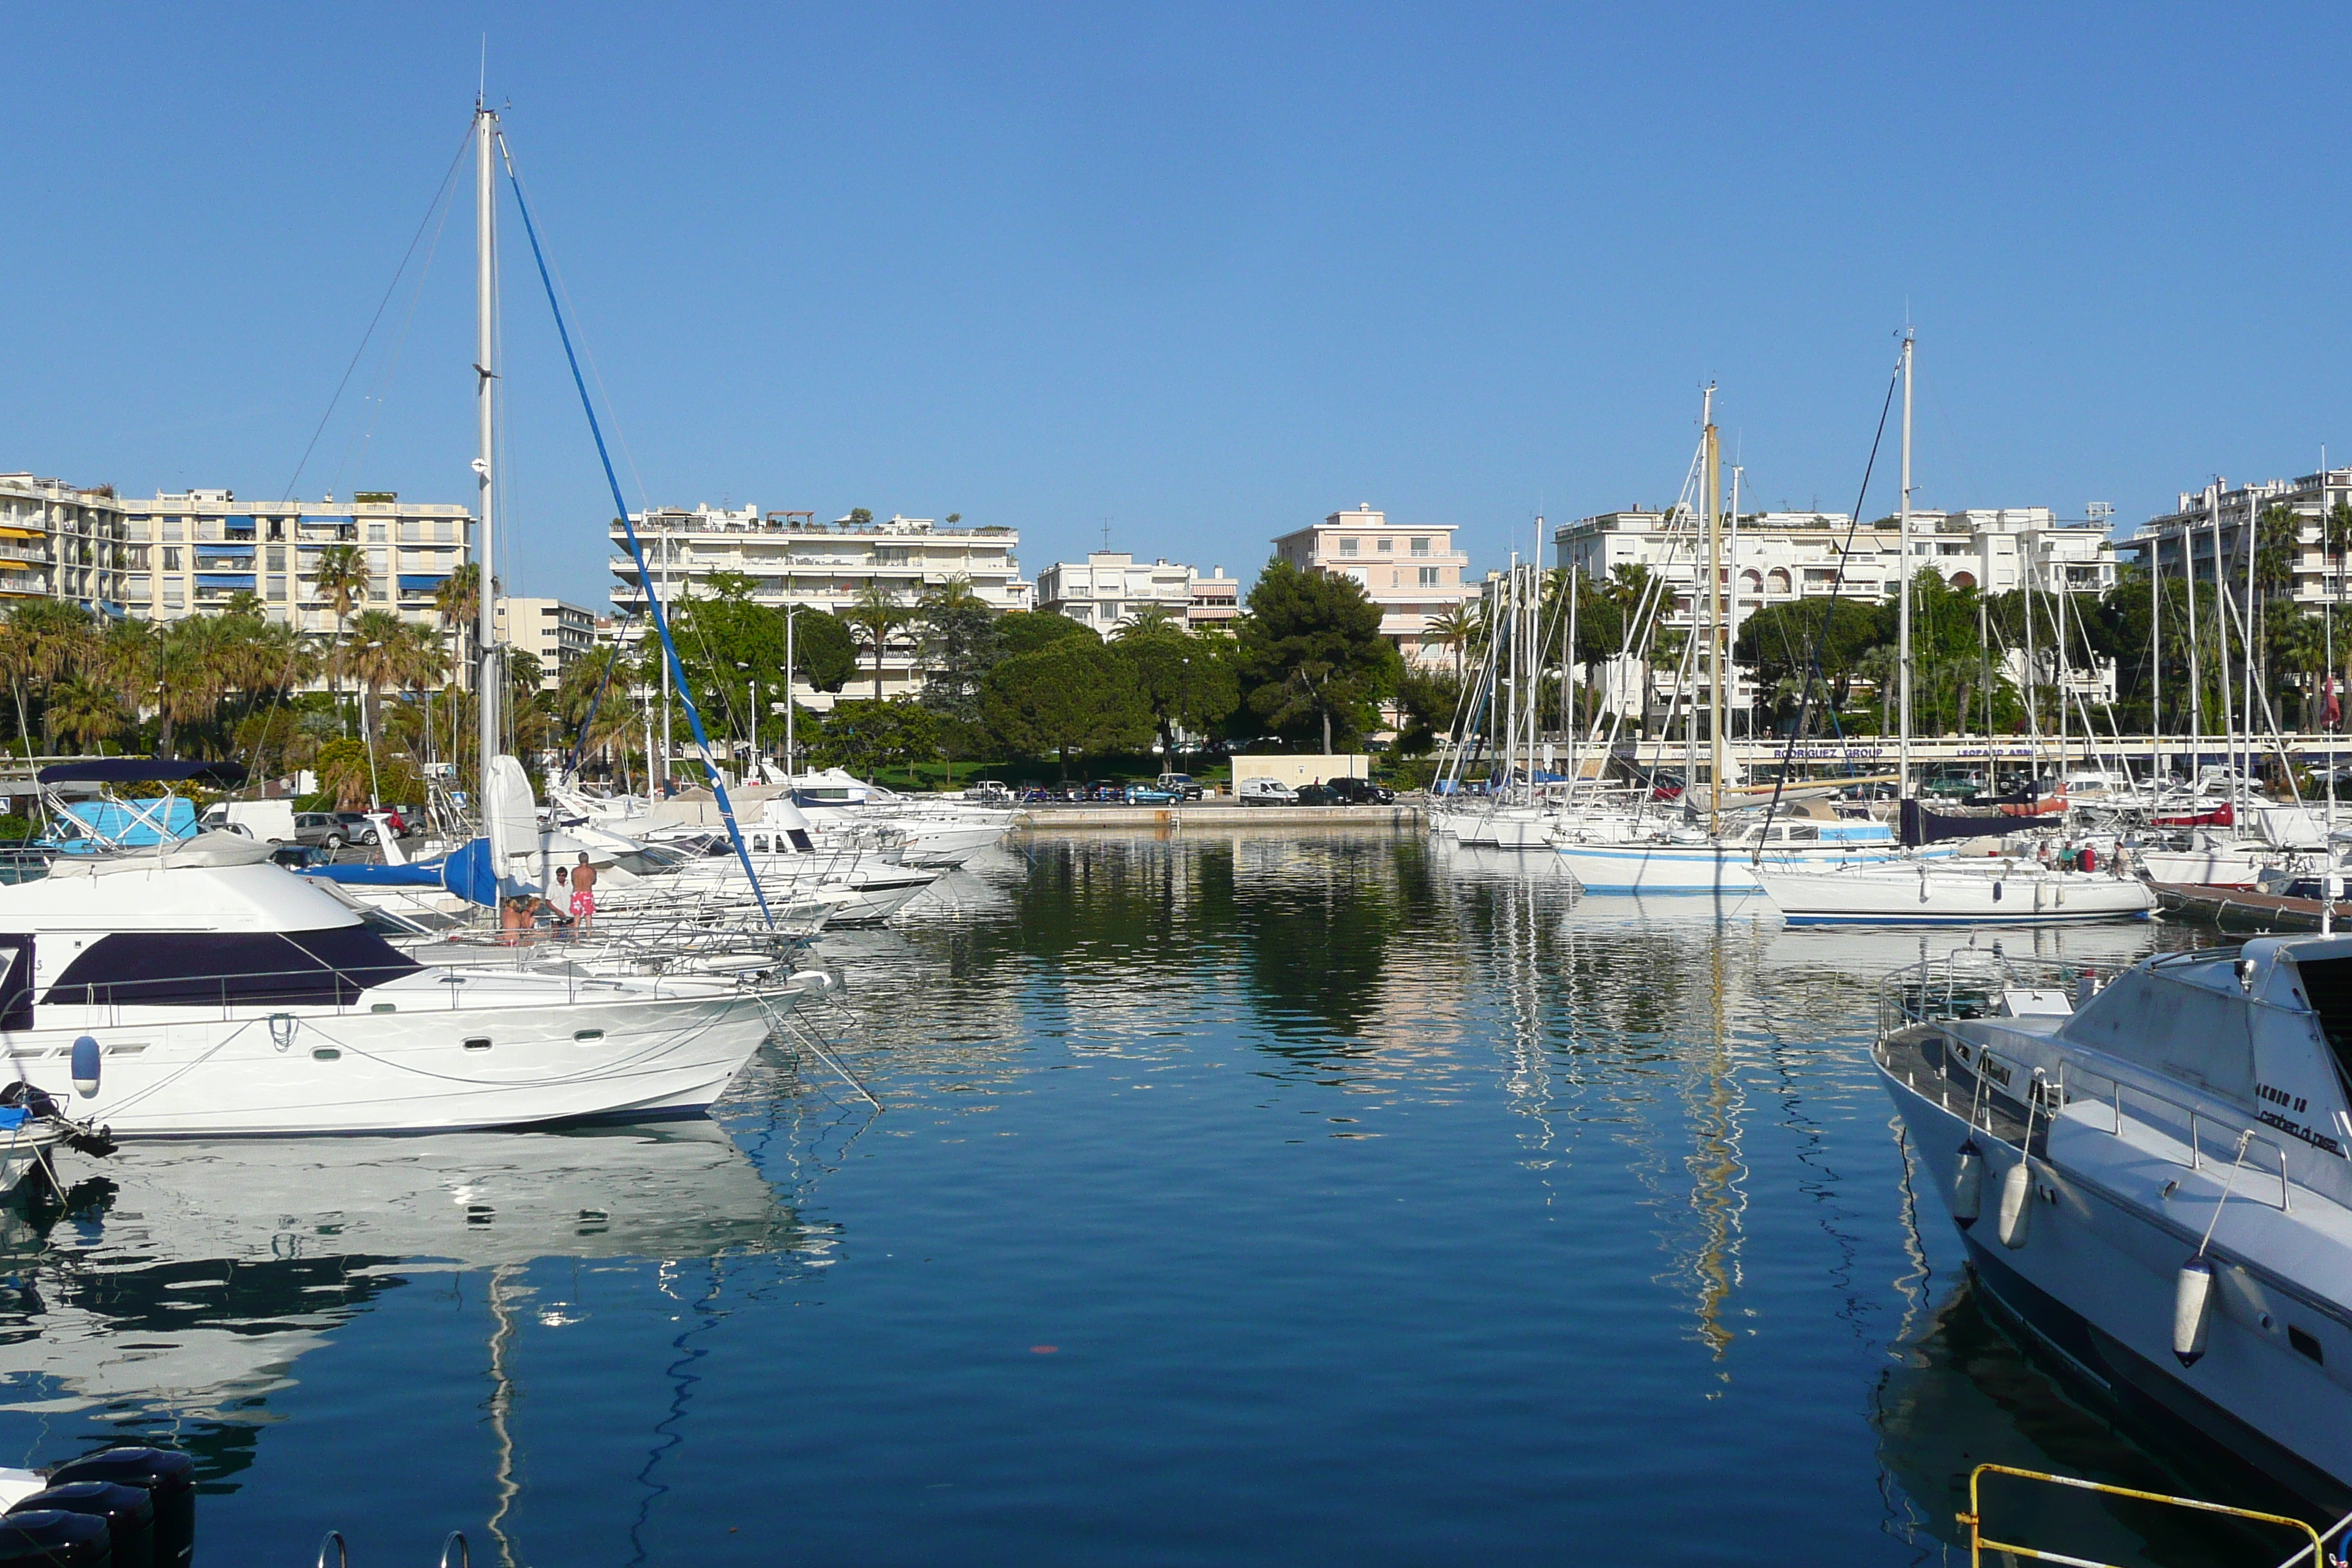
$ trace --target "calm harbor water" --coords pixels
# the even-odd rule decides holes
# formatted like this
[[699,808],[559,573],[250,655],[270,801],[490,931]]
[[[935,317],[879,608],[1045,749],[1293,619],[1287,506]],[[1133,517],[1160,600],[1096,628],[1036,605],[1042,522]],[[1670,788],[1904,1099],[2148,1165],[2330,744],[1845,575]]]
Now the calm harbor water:
[[[1945,1563],[1969,1466],[1991,1458],[2178,1489],[2147,1450],[2067,1397],[1979,1307],[1939,1203],[1919,1194],[1866,1058],[1879,974],[1921,953],[1917,936],[1815,931],[1576,895],[1546,858],[1456,850],[1409,835],[1185,833],[1175,837],[1040,837],[962,875],[893,930],[825,939],[853,989],[823,1031],[886,1109],[878,1112],[818,1060],[771,1047],[711,1123],[557,1134],[131,1147],[84,1184],[66,1215],[6,1215],[0,1301],[0,1464],[46,1464],[124,1435],[164,1437],[201,1455],[205,1560],[307,1563],[324,1530],[341,1528],[363,1563],[428,1563],[452,1527],[488,1563]],[[2006,937],[2009,947],[2122,963],[2183,932],[2121,927]],[[2133,1521],[2077,1514],[2065,1546],[2140,1560]],[[2214,1543],[2165,1542],[2148,1561],[2208,1562]]]

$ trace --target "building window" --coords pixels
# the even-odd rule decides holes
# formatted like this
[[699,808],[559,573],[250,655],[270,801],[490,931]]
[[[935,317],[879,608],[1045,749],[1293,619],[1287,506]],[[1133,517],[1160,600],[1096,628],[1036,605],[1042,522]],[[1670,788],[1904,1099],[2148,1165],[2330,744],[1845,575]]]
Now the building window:
[[181,520],[176,518],[167,518],[163,521],[161,537],[167,542],[177,542],[183,538],[183,524]]
[[164,607],[168,610],[175,610],[183,608],[184,604],[183,585],[176,582],[165,582],[163,592]]
[[1428,556],[1431,552],[1431,541],[1425,537],[1415,537],[1410,541],[1410,553],[1414,556]]
[[1391,538],[1382,537],[1377,542],[1377,551],[1381,553],[1393,553],[1393,542]]
[[167,547],[163,550],[163,570],[167,573],[178,573],[181,569],[182,550],[175,548]]
[[288,597],[286,576],[280,575],[272,575],[268,578],[268,597],[272,600],[282,601]]
[[1338,542],[1339,554],[1342,556],[1356,556],[1359,552],[1359,540],[1353,537],[1342,537]]
[[286,568],[286,548],[281,543],[267,546],[267,569],[272,572],[283,572]]
[[1426,588],[1433,588],[1439,586],[1440,569],[1433,567],[1423,567],[1418,569],[1418,585]]

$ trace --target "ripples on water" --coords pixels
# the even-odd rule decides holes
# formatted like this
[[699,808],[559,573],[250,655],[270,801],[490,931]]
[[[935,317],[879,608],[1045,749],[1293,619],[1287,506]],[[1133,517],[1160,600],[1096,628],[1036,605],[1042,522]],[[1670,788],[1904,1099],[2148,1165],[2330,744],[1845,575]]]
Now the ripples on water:
[[[1878,974],[1921,953],[1917,936],[1781,930],[1780,922],[1576,897],[1549,859],[1445,848],[1410,836],[1184,833],[1181,837],[1042,837],[957,878],[893,930],[825,939],[854,988],[824,1029],[887,1110],[878,1116],[820,1062],[766,1051],[712,1123],[549,1134],[133,1146],[81,1186],[66,1213],[8,1215],[0,1240],[0,1463],[52,1462],[110,1436],[167,1437],[201,1456],[207,1559],[299,1562],[333,1525],[372,1562],[425,1562],[455,1526],[492,1563],[1265,1562],[1942,1563],[1968,1467],[1992,1458],[2178,1488],[2133,1439],[2068,1401],[1978,1308],[1940,1205],[1912,1201],[1890,1109],[1866,1061]],[[2122,927],[2007,937],[2010,947],[2122,964],[2180,932]],[[2130,1556],[2132,1523],[2079,1516],[2071,1547]],[[2169,1543],[2157,1562],[2195,1563],[2204,1549]]]

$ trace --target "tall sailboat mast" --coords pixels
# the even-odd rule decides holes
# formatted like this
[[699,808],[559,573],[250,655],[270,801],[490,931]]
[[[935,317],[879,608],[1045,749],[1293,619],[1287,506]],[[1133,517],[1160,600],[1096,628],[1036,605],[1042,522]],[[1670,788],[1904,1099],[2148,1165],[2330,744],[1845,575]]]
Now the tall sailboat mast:
[[493,149],[499,117],[478,99],[475,126],[478,159],[477,205],[478,423],[478,454],[472,466],[478,477],[478,618],[480,663],[478,673],[478,795],[486,800],[490,761],[499,749],[499,696],[493,544],[494,485],[493,481],[495,347],[494,299],[495,221]]
[[1913,732],[1912,542],[1911,539],[1914,331],[1906,326],[1902,345],[1903,409],[1899,522],[1898,690],[1899,694],[1898,798],[1910,799],[1912,792],[1911,746]]
[[1706,631],[1708,653],[1710,766],[1708,827],[1710,835],[1718,835],[1721,827],[1722,789],[1726,756],[1724,725],[1727,705],[1725,699],[1722,597],[1723,557],[1718,436],[1712,414],[1713,384],[1705,394],[1703,494],[1707,538],[1706,586]]

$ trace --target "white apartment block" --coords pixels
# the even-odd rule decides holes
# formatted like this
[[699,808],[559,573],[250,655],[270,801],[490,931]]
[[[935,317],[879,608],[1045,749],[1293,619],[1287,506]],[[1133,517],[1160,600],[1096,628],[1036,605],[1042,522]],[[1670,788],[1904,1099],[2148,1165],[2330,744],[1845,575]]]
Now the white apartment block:
[[[2030,578],[2044,592],[2102,593],[2116,582],[2116,548],[2104,520],[2060,520],[2047,507],[1913,512],[1912,553],[1915,570],[1933,569],[1948,584],[1996,594],[2014,591]],[[1901,576],[1901,531],[1891,518],[1854,526],[1845,514],[1818,512],[1764,512],[1726,521],[1724,574],[1734,585],[1732,615],[1736,625],[1759,608],[1830,594],[1874,602],[1894,595]],[[1706,543],[1703,527],[1691,518],[1634,508],[1562,523],[1553,531],[1557,564],[1604,584],[1619,566],[1641,564],[1668,582],[1675,597],[1664,618],[1666,626],[1689,626],[1698,597]]]
[[1454,549],[1454,524],[1394,525],[1367,503],[1353,510],[1335,511],[1320,523],[1276,538],[1276,557],[1302,570],[1353,578],[1383,611],[1381,631],[1407,658],[1433,666],[1451,659],[1450,652],[1424,639],[1430,622],[1479,592],[1477,584],[1465,583],[1468,557]]
[[142,500],[118,499],[109,486],[84,489],[22,474],[0,476],[0,599],[50,597],[69,600],[99,613],[165,622],[226,607],[241,595],[254,595],[270,617],[318,634],[334,630],[334,613],[316,590],[314,574],[320,552],[330,544],[359,544],[371,568],[369,591],[355,608],[395,609],[406,621],[438,625],[432,596],[471,551],[474,520],[464,506],[403,504],[390,492],[360,492],[343,506],[329,500],[240,503],[229,489],[197,489]]
[[2288,553],[2293,601],[2313,610],[2324,603],[2342,604],[2352,588],[2352,557],[2330,557],[2324,539],[2323,520],[2336,505],[2352,505],[2352,468],[2337,468],[2285,480],[2274,479],[2232,487],[2219,478],[2203,491],[2179,491],[2177,510],[2142,523],[2120,548],[2137,551],[2143,564],[2153,559],[2162,573],[2178,575],[2186,555],[2202,583],[2210,584],[2215,574],[2215,519],[2219,514],[2221,577],[2243,589],[2250,521],[2275,507],[2286,508],[2295,518],[2294,535]]
[[598,619],[593,610],[554,598],[499,595],[494,611],[499,639],[503,645],[532,654],[542,673],[541,688],[550,692],[559,689],[565,676],[594,647]]
[[321,554],[329,546],[349,544],[362,548],[369,569],[369,588],[352,608],[395,611],[404,621],[443,629],[433,595],[470,555],[475,521],[466,507],[453,504],[402,503],[394,492],[356,492],[350,501],[240,502],[230,489],[198,489],[125,502],[118,580],[121,607],[131,616],[166,621],[225,607],[239,595],[254,595],[268,616],[312,634],[332,634],[338,626],[333,607],[317,590],[315,575]]
[[1056,563],[1039,570],[1035,588],[1036,608],[1086,624],[1107,636],[1147,606],[1161,607],[1179,624],[1188,621],[1192,606],[1192,569],[1161,559],[1150,563],[1137,563],[1130,553],[1107,551],[1090,552],[1084,563]]
[[[808,511],[761,512],[755,505],[726,510],[699,505],[693,510],[664,509],[632,516],[656,591],[666,606],[690,593],[704,594],[711,574],[739,574],[751,578],[753,602],[781,607],[790,603],[824,611],[846,611],[871,587],[910,609],[926,593],[963,578],[982,599],[1002,612],[1031,609],[1033,585],[1019,575],[1017,531],[1002,527],[940,527],[932,520],[900,517],[859,525],[845,518],[824,526]],[[910,625],[893,633],[883,655],[883,697],[919,695],[923,679],[918,658],[919,628]],[[626,552],[622,526],[611,525],[614,607],[632,619],[646,614],[646,586]],[[866,673],[844,689],[846,696],[872,696],[871,651],[862,660]]]
[[0,474],[0,602],[36,598],[67,599],[95,612],[119,611],[117,574],[122,535],[123,507],[110,486],[82,488],[27,473]]

